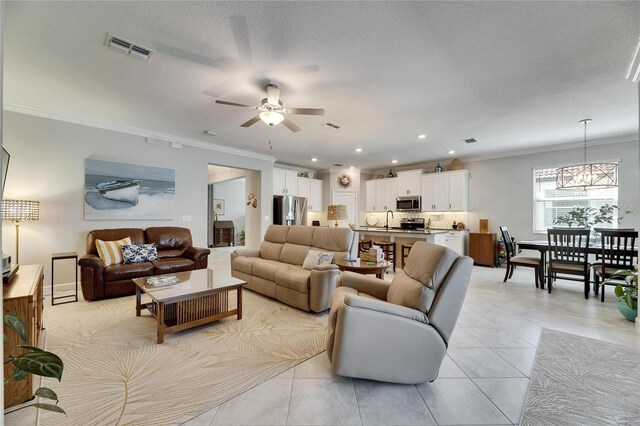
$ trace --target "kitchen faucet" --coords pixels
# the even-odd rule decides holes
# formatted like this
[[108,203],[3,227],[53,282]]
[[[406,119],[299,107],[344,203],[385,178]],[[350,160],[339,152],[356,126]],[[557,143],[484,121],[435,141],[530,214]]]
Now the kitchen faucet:
[[389,210],[386,212],[386,216],[385,229],[387,229],[389,228],[388,221],[388,216],[390,212],[391,214],[392,220],[394,216],[393,215],[393,211]]

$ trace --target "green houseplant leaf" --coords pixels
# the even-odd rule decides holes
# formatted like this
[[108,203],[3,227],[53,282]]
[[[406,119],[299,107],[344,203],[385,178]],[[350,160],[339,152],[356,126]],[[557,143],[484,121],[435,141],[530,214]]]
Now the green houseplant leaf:
[[60,407],[56,405],[44,403],[35,403],[30,405],[31,406],[45,410],[51,411],[63,414],[67,415],[66,414],[66,412]]
[[9,328],[15,331],[20,337],[24,342],[28,342],[28,337],[27,328],[23,320],[19,317],[13,314],[7,313],[3,313],[3,323]]
[[63,362],[58,356],[52,353],[44,351],[36,351],[22,354],[12,359],[13,363],[19,368],[29,373],[36,374],[42,376],[56,378],[60,381],[62,376],[63,368]]
[[15,381],[20,381],[25,379],[28,377],[28,373],[25,371],[17,367],[16,367],[13,374],[12,379]]
[[44,387],[40,387],[42,388],[37,389],[34,395],[44,398],[56,401],[56,404],[58,401],[58,397],[56,393],[52,390],[51,389]]

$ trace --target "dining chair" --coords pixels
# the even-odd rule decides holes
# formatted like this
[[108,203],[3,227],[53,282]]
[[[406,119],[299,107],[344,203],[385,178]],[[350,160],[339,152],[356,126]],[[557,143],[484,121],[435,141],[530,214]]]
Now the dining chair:
[[637,255],[635,247],[635,243],[638,236],[638,232],[634,230],[599,230],[602,236],[601,241],[602,245],[599,264],[594,266],[594,290],[596,295],[598,295],[599,287],[602,286],[601,293],[601,302],[605,301],[605,285],[610,285],[614,286],[618,284],[625,286],[627,285],[620,282],[600,283],[600,279],[605,280],[610,277],[617,271],[623,269],[633,269],[635,263],[637,263]]
[[504,242],[507,259],[507,263],[505,275],[503,282],[512,277],[514,270],[516,266],[531,267],[535,269],[535,282],[536,288],[544,288],[544,279],[541,259],[537,257],[518,256],[516,252],[516,245],[511,236],[507,227],[505,226],[499,227]]
[[[580,281],[584,283],[584,295],[587,300],[590,290],[590,266],[588,262],[588,253],[590,229],[548,229],[549,260],[547,264],[547,276],[548,292],[552,293],[552,282],[558,278],[575,281]],[[581,278],[576,278],[572,276],[578,276]]]

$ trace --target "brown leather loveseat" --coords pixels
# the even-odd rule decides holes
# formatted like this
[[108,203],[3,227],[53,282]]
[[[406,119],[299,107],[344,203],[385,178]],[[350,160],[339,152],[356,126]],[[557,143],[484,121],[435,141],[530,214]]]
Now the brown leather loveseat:
[[[207,269],[209,249],[193,247],[190,229],[178,227],[152,227],[147,229],[127,228],[94,230],[89,232],[87,236],[86,248],[87,254],[80,259],[82,292],[85,300],[92,301],[135,294],[135,285],[131,279],[142,277],[199,269]],[[132,244],[147,244],[156,243],[158,252],[158,259],[154,261],[105,266],[99,257],[96,247],[96,239],[107,241],[113,241],[122,239],[130,236]]]

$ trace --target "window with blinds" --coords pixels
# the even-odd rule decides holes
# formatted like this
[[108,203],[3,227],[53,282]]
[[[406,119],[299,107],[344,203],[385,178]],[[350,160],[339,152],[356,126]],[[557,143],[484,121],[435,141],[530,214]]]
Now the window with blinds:
[[[617,205],[618,199],[618,187],[602,189],[572,190],[556,190],[555,174],[556,168],[547,168],[545,169],[535,169],[533,175],[534,179],[533,232],[540,233],[546,233],[546,230],[554,226],[554,221],[557,217],[565,215],[575,206],[592,207],[597,209],[606,204],[613,205]],[[605,228],[615,226],[612,224],[603,224],[597,226]]]

